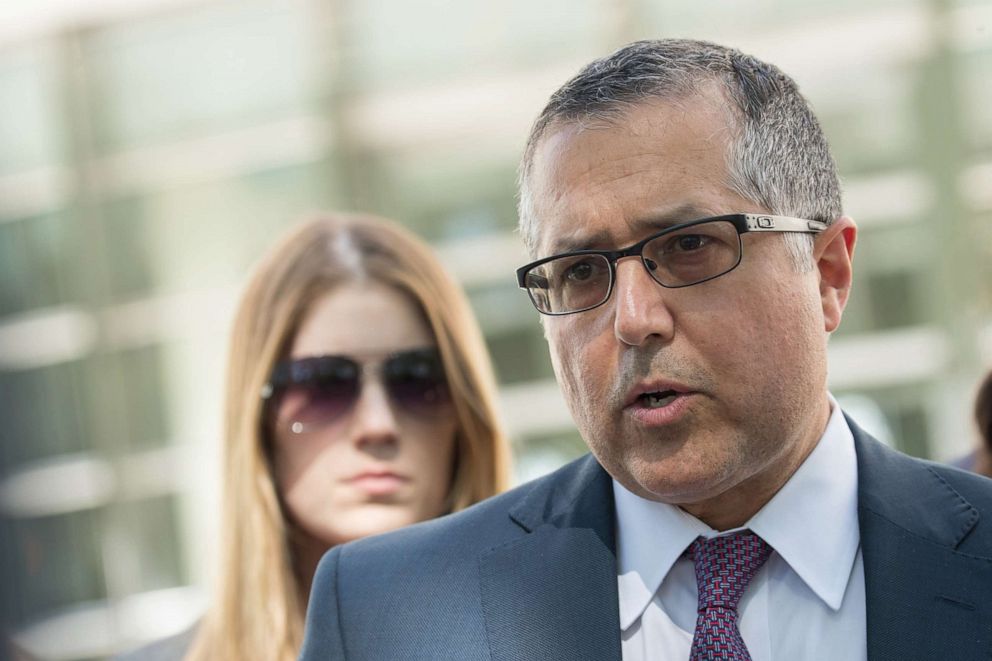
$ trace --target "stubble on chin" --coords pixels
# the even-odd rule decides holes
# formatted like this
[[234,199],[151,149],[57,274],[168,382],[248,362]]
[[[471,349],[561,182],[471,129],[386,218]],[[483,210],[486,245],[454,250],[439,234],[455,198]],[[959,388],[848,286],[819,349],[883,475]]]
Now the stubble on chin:
[[734,477],[740,474],[747,462],[738,439],[727,437],[726,430],[706,423],[705,416],[690,411],[683,420],[663,429],[626,429],[619,443],[600,443],[601,462],[608,471],[629,490],[645,498],[675,505],[693,503],[720,493],[733,485]]
[[[681,421],[663,429],[647,429],[638,425],[624,409],[632,389],[645,380],[664,380],[682,384],[697,392],[701,404],[712,403],[715,379],[709,371],[666,352],[655,349],[644,350],[628,348],[614,369],[592,368],[588,360],[570,364],[559,373],[562,390],[581,435],[590,449],[604,467],[625,486],[633,480],[654,483],[653,474],[678,470],[679,465],[694,466],[693,453],[685,453],[695,434],[712,434],[714,423],[704,411],[690,410]],[[703,448],[694,448],[698,454]]]

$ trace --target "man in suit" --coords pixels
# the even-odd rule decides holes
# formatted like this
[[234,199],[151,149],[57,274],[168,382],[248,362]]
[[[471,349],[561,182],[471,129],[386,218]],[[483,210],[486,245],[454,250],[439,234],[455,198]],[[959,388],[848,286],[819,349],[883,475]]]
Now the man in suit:
[[841,320],[852,279],[856,224],[842,213],[837,173],[819,124],[792,80],[772,65],[712,43],[668,40],[634,43],[587,67],[554,94],[532,130],[521,168],[520,230],[535,261],[518,270],[518,279],[541,314],[558,382],[591,454],[547,476],[453,516],[335,549],[323,559],[312,588],[302,659],[638,661],[648,659],[900,659],[991,659],[992,648],[992,481],[887,450],[845,417],[826,389],[827,341]]

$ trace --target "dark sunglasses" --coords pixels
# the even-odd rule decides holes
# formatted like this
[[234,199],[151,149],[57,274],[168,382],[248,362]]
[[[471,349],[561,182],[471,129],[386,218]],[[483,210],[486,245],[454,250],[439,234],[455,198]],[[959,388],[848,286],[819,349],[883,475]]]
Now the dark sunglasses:
[[277,363],[261,394],[266,406],[266,414],[274,424],[288,428],[293,433],[304,434],[341,417],[351,411],[360,397],[366,371],[375,368],[391,402],[400,410],[419,416],[429,416],[450,400],[441,357],[436,348],[423,348],[394,353],[380,361],[362,363],[348,356],[330,355],[285,360]]

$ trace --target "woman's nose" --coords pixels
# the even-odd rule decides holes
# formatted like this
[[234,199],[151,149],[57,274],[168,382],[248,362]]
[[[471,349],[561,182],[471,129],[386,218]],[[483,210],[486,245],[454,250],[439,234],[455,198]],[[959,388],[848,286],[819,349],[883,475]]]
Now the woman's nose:
[[394,445],[398,440],[399,430],[395,413],[386,390],[377,379],[372,378],[365,381],[355,410],[352,425],[354,442],[361,446],[371,446]]

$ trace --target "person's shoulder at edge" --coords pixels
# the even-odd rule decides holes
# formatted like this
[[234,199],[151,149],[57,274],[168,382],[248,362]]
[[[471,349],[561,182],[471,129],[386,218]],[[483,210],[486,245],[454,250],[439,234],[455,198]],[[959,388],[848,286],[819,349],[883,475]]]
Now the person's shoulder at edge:
[[956,458],[950,461],[948,465],[964,470],[970,471],[974,471],[976,466],[976,462],[978,454],[978,450],[973,450],[965,455]]
[[147,645],[115,657],[115,661],[181,661],[185,656],[196,635],[200,623],[198,622],[181,632],[151,643]]

